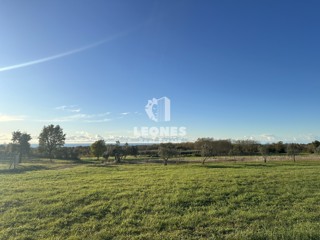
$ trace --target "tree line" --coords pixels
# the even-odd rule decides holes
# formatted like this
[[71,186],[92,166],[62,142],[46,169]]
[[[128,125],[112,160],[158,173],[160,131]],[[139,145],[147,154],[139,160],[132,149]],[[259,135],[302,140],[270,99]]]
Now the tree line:
[[122,146],[118,140],[115,144],[106,144],[104,140],[99,140],[93,143],[86,152],[94,156],[98,159],[103,158],[102,162],[108,161],[111,156],[113,156],[116,163],[119,163],[129,155],[137,157],[137,155],[150,158],[161,158],[166,166],[170,158],[194,157],[201,157],[202,165],[210,158],[221,156],[254,156],[261,155],[266,163],[268,157],[272,155],[289,155],[295,162],[296,155],[303,153],[310,154],[320,154],[320,142],[316,141],[306,144],[288,143],[284,143],[280,141],[275,143],[262,144],[256,141],[250,140],[241,140],[233,141],[228,139],[226,140],[216,140],[212,138],[199,138],[196,142],[173,143],[168,143],[137,145],[130,145],[126,143]]
[[101,157],[103,162],[109,161],[113,157],[115,163],[119,163],[129,155],[135,157],[139,156],[161,158],[166,166],[169,159],[176,157],[200,157],[203,164],[210,158],[218,156],[248,156],[261,155],[265,163],[270,155],[290,155],[295,162],[295,156],[301,153],[316,154],[320,154],[320,142],[317,140],[307,144],[287,143],[280,142],[263,144],[253,140],[238,140],[234,141],[229,139],[222,140],[218,140],[211,138],[198,138],[195,142],[151,144],[137,145],[122,144],[118,141],[114,144],[108,144],[103,140],[98,140],[89,146],[65,147],[66,135],[63,130],[59,125],[44,126],[38,138],[39,144],[38,148],[30,148],[31,135],[27,133],[23,133],[19,130],[12,133],[12,143],[0,146],[0,152],[16,153],[20,163],[23,157],[31,155],[35,157],[49,158],[51,162],[54,159],[65,159],[78,160],[82,157],[96,157],[99,161]]

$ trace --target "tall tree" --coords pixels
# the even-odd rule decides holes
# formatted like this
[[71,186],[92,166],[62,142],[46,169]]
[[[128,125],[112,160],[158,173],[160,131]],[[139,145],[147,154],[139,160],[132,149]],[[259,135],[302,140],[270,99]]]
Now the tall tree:
[[51,124],[52,125],[44,126],[42,131],[39,136],[39,151],[42,152],[46,153],[50,159],[50,161],[52,161],[53,155],[55,152],[65,144],[66,134],[63,133],[63,129],[58,125],[55,126]]
[[12,142],[17,145],[17,151],[19,154],[19,163],[21,163],[22,157],[24,155],[28,154],[30,150],[30,145],[29,141],[32,139],[30,135],[30,134],[25,133],[21,133],[19,130],[12,133]]
[[99,160],[99,158],[103,155],[107,148],[106,147],[105,141],[103,140],[98,140],[94,142],[90,147],[91,152],[96,158],[97,156],[97,160]]

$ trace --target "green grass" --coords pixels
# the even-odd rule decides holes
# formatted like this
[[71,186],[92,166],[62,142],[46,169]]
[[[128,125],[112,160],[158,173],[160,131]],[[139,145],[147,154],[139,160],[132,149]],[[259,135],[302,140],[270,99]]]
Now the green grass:
[[70,164],[62,163],[48,164],[24,164],[15,171],[9,171],[0,167],[0,239],[205,239],[320,239],[320,162],[314,161],[295,162],[257,163],[210,163],[204,166],[197,164],[184,164],[163,166],[158,164],[140,164],[118,165]]

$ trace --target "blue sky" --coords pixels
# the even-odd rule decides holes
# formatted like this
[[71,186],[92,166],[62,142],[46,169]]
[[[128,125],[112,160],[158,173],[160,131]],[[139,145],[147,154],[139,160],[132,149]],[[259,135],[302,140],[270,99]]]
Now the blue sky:
[[[42,1],[0,0],[0,143],[9,142],[13,131],[18,130],[32,134],[35,143],[43,125],[59,124],[67,134],[68,142],[91,142],[101,137],[111,141],[118,139],[133,139],[133,127],[185,126],[187,130],[187,139],[193,140],[199,137],[212,137],[218,139],[254,139],[260,141],[310,142],[320,137],[319,121],[320,53],[320,16],[318,12],[320,5],[319,1],[247,1],[143,0],[120,0],[114,1],[98,0]],[[171,122],[157,123],[149,120],[144,109],[149,99],[167,96],[171,101]]]

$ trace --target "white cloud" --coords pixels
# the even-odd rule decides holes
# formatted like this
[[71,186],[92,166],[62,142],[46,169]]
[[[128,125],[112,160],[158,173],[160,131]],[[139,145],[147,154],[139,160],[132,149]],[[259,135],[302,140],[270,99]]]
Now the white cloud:
[[318,136],[314,134],[300,134],[302,135],[293,136],[286,139],[285,138],[285,142],[304,143],[309,143],[320,139],[320,136]]
[[111,114],[111,112],[104,112],[106,113],[96,114],[94,115],[98,117],[103,117]]
[[309,143],[313,141],[318,140],[320,139],[320,136],[318,136],[314,134],[304,134],[292,136],[279,136],[272,134],[261,134],[257,135],[246,136],[242,139],[247,139],[252,140],[263,143],[273,143],[281,141],[285,143],[290,143],[294,142],[299,143]]
[[100,123],[112,121],[112,119],[104,118],[106,119],[102,119],[90,120],[86,120],[83,122],[92,123]]
[[255,141],[263,143],[269,143],[281,141],[279,137],[273,134],[269,134],[263,133],[265,134],[254,135],[248,136],[244,136],[244,139],[254,140]]
[[25,116],[12,115],[0,114],[0,122],[8,122],[17,121],[21,121],[25,120]]
[[8,134],[1,134],[0,137],[0,144],[7,142],[10,142],[11,140],[12,135]]
[[73,135],[67,135],[66,140],[67,143],[92,143],[98,140],[105,139],[101,136],[96,134],[96,135],[91,134],[85,131],[78,131]]
[[107,122],[113,120],[109,118],[104,118],[111,113],[107,112],[107,113],[95,114],[86,114],[82,113],[70,115],[68,116],[64,116],[56,118],[43,120],[37,120],[40,122],[75,122],[79,121],[88,123],[92,123]]
[[68,122],[77,121],[87,118],[87,115],[85,114],[77,114],[73,115],[65,116],[62,117],[50,119],[40,120],[37,121],[41,122]]
[[176,142],[181,142],[189,140],[187,139],[180,138],[172,139],[172,138],[165,140],[167,139],[152,138],[144,137],[128,136],[120,134],[119,132],[112,134],[109,132],[109,135],[105,135],[103,136],[98,134],[94,134],[84,131],[78,131],[71,135],[67,135],[66,143],[79,144],[90,144],[96,141],[101,139],[105,140],[106,143],[111,144],[115,144],[116,141],[120,141],[122,143],[158,143],[162,141],[167,142],[171,141]]
[[78,113],[82,110],[78,107],[76,106],[78,105],[72,105],[66,106],[68,105],[62,105],[64,106],[59,106],[54,109],[58,110],[65,111],[69,112]]
[[272,134],[262,134],[258,137],[260,137],[260,139],[268,142],[273,142],[278,140],[278,137]]

